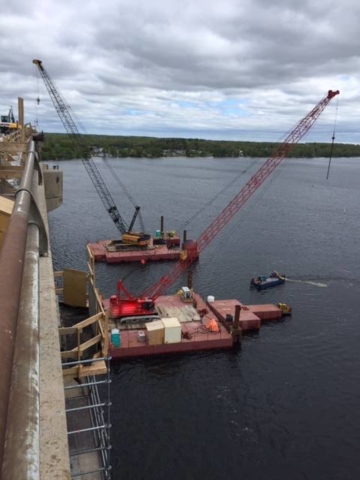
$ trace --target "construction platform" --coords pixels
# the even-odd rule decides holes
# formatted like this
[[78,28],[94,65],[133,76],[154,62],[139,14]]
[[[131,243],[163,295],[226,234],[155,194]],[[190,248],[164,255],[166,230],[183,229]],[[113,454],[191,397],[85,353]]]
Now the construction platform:
[[[181,328],[181,336],[176,343],[166,343],[152,344],[149,340],[149,327],[138,322],[129,324],[123,323],[121,319],[109,319],[109,330],[111,331],[115,328],[120,331],[120,346],[116,346],[112,343],[110,331],[110,356],[115,359],[146,356],[228,348],[232,348],[233,344],[232,330],[236,304],[241,306],[239,325],[242,333],[259,330],[262,322],[272,320],[279,320],[282,316],[282,310],[273,304],[261,305],[251,305],[247,306],[236,300],[215,300],[210,302],[204,301],[200,295],[193,293],[193,303],[184,303],[179,295],[161,296],[155,302],[155,307],[159,320],[177,319]],[[215,320],[219,331],[211,331],[208,326]],[[109,300],[104,300],[104,308],[108,308]]]
[[[207,305],[209,308],[223,324],[227,325],[231,325],[232,319],[234,317],[235,307],[238,304],[241,308],[239,323],[242,332],[259,330],[261,325],[261,319],[255,314],[246,306],[237,300],[232,299],[230,300],[215,300],[212,302],[207,302]],[[281,312],[279,308],[280,314],[281,318]]]
[[95,262],[118,263],[135,262],[146,263],[149,261],[175,261],[180,259],[181,249],[177,247],[172,247],[170,248],[166,245],[155,245],[144,248],[130,247],[122,251],[112,251],[108,248],[112,241],[110,240],[105,240],[94,243],[89,243],[88,246],[94,258]]

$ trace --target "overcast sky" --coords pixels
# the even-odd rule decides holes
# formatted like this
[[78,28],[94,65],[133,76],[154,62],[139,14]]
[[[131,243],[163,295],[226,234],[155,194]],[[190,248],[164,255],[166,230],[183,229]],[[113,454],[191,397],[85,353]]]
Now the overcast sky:
[[33,123],[37,120],[39,130],[60,132],[64,130],[32,59],[40,59],[53,81],[88,133],[169,137],[190,137],[214,139],[279,141],[321,100],[329,89],[340,90],[341,95],[333,100],[304,140],[330,142],[336,121],[336,142],[360,143],[360,2],[353,0],[179,0],[17,0],[13,2],[1,0],[0,29],[0,114],[7,113],[10,106],[17,108],[17,96],[25,98],[26,120]]

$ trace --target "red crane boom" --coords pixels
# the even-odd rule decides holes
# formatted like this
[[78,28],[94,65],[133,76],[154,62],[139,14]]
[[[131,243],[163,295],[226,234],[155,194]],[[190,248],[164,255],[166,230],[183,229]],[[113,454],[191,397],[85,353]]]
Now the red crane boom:
[[[196,252],[193,251],[194,245],[189,249],[185,249],[181,258],[174,266],[167,275],[163,277],[156,283],[142,292],[138,300],[141,304],[141,298],[145,301],[154,300],[165,292],[191,265],[198,258],[198,254],[208,245],[254,193],[263,183],[281,162],[295,147],[298,142],[309,130],[331,100],[333,98],[341,92],[329,90],[324,98],[299,122],[287,137],[283,143],[277,148],[273,154],[253,176],[233,199],[201,235],[195,244]],[[126,290],[121,281],[121,290]],[[118,301],[121,301],[118,295]]]
[[[333,98],[341,92],[329,90],[326,96],[299,122],[283,142],[268,159],[264,164],[251,178],[234,198],[200,236],[197,242],[198,252],[202,252],[206,246],[210,243],[268,177],[281,162],[284,158],[288,156],[300,140],[309,130],[331,100]],[[189,255],[185,261],[181,260],[175,264],[168,274],[142,293],[140,297],[148,297],[155,298],[163,294],[180,276],[195,260],[195,256]]]

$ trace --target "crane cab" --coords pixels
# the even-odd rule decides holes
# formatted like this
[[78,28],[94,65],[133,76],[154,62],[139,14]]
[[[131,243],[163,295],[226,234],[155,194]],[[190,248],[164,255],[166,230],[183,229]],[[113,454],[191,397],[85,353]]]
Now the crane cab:
[[183,301],[186,303],[192,303],[193,299],[193,292],[186,286],[185,286],[181,288],[180,292],[182,301]]

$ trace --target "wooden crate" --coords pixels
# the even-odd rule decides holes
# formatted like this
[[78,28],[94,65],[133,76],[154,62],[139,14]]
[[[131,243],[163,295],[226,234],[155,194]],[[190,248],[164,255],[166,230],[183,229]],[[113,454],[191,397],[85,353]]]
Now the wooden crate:
[[155,320],[157,321],[150,322],[145,324],[146,328],[147,340],[148,345],[160,345],[164,343],[164,334],[165,330],[164,325],[161,320]]

